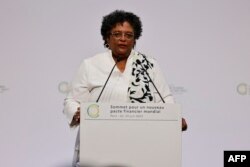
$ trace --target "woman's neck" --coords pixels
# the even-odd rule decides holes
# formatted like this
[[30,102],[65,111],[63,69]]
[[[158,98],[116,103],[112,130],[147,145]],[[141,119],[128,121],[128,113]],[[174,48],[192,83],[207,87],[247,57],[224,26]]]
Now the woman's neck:
[[123,73],[125,69],[127,60],[127,58],[122,60],[118,62],[117,63],[117,67],[120,71],[121,72]]
[[116,63],[116,65],[119,70],[119,71],[123,73],[125,69],[127,60],[129,56],[116,56],[112,54],[112,56],[114,60]]

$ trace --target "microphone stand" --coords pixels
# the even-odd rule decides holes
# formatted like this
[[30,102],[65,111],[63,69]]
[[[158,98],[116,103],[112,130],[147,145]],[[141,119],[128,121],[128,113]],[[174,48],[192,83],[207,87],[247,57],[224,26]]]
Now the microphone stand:
[[[165,102],[163,98],[158,90],[150,76],[147,71],[143,66],[139,60],[136,61],[138,65],[139,63],[140,65],[149,78],[149,82],[151,82],[156,90],[160,97],[164,104]],[[147,60],[148,61],[146,58],[146,57],[144,57],[146,61]]]
[[110,73],[109,74],[109,75],[100,93],[96,101],[97,102],[98,102],[104,90],[104,88],[105,88],[108,81],[114,69],[118,62],[119,62],[123,59],[119,56],[116,58],[116,62],[113,67]]
[[[160,97],[164,104],[165,102],[160,93],[156,87],[153,81],[148,73],[143,66],[139,60],[135,61],[138,63],[136,64],[140,64],[142,68],[145,72],[149,78],[149,80],[153,85]],[[184,118],[181,118],[182,123],[181,121],[182,127],[182,131],[186,131],[188,127],[186,122]],[[144,57],[146,61],[147,60],[148,61],[146,58],[146,57]]]

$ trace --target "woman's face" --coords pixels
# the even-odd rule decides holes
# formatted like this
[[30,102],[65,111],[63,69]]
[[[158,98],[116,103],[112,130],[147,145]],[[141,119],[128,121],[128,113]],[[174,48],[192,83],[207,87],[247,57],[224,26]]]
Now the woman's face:
[[109,36],[107,40],[107,41],[109,45],[109,49],[111,49],[114,57],[121,56],[122,58],[127,57],[129,56],[132,49],[135,43],[134,35],[134,31],[132,27],[129,23],[125,21],[124,23],[119,23],[113,28],[112,28]]

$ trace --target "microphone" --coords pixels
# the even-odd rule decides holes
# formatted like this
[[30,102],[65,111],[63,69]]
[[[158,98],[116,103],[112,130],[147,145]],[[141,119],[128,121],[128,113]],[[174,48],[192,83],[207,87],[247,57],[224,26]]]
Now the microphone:
[[[163,98],[158,90],[150,76],[147,71],[143,66],[140,61],[140,59],[139,61],[137,58],[136,63],[140,65],[145,72],[149,78],[149,80],[153,85],[160,97],[163,102],[164,104],[165,102]],[[143,56],[146,61],[148,61],[146,57],[144,56]]]
[[119,62],[125,58],[120,57],[122,56],[117,56],[116,59],[116,64],[115,65]]
[[106,81],[105,82],[105,83],[96,101],[97,102],[98,102],[103,92],[110,77],[114,69],[118,62],[119,62],[125,58],[120,57],[122,56],[116,56],[118,57],[114,57],[116,58],[116,62],[113,67],[110,73],[109,74],[109,75]]

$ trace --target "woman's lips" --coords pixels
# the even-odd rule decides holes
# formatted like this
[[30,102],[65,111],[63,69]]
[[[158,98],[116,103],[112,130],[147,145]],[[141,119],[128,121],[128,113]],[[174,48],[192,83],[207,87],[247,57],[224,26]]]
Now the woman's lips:
[[122,49],[127,48],[127,45],[121,44],[120,44],[117,46],[120,48],[124,48]]

